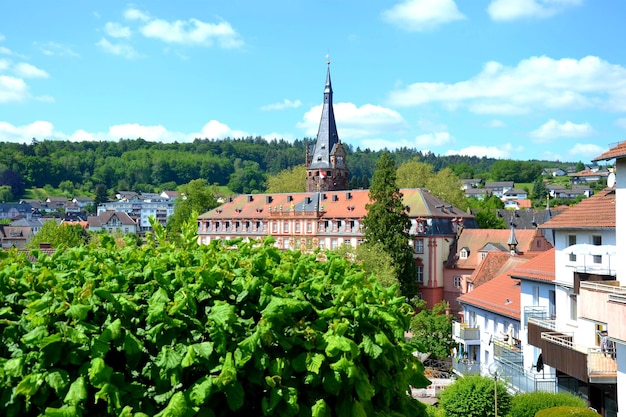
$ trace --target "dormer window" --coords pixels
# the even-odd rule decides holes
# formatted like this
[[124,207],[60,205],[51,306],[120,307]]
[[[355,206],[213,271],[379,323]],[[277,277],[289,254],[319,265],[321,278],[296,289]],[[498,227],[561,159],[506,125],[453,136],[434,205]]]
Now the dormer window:
[[469,254],[469,251],[465,248],[464,248],[459,252],[460,259],[467,259]]

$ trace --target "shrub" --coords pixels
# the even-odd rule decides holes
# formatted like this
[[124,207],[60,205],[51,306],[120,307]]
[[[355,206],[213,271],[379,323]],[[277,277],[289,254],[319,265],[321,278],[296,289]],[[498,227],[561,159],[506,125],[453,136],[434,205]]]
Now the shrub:
[[531,392],[514,395],[512,399],[509,417],[534,417],[537,411],[553,407],[563,406],[586,407],[586,402],[580,398],[568,393]]
[[[494,416],[494,379],[477,375],[462,377],[441,392],[439,406],[445,410],[446,417],[489,417]],[[497,390],[498,416],[504,416],[509,411],[511,402],[511,396],[507,391],[503,382],[499,379],[496,384]]]
[[588,408],[583,407],[563,406],[559,406],[541,410],[536,413],[534,417],[597,417],[601,415]]
[[164,230],[155,226],[158,233],[145,246],[117,246],[112,239],[103,239],[101,247],[83,247],[57,251],[51,257],[35,249],[28,258],[24,254],[0,252],[0,407],[3,415],[161,417],[214,416],[311,416],[424,415],[425,406],[407,395],[410,386],[427,387],[421,363],[411,355],[412,347],[404,342],[404,332],[408,327],[411,310],[402,298],[394,296],[395,288],[384,289],[346,260],[329,252],[327,262],[318,262],[314,255],[278,251],[268,239],[264,244],[235,241],[198,246],[192,230],[178,247],[166,241]]

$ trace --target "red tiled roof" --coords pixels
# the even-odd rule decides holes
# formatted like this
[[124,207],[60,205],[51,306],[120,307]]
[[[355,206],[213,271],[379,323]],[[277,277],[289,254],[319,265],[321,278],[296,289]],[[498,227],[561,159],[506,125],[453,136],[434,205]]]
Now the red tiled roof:
[[624,142],[619,143],[614,147],[605,152],[592,160],[593,162],[603,160],[608,160],[616,158],[621,158],[626,156],[626,141],[622,141]]
[[611,189],[605,189],[589,198],[585,199],[539,226],[543,229],[558,229],[562,228],[567,229],[606,228],[616,228],[616,205],[615,190]]
[[[345,191],[266,194],[250,194],[236,196],[218,207],[200,215],[197,219],[228,219],[245,218],[260,219],[267,218],[278,213],[288,215],[292,212],[314,213],[318,207],[323,211],[321,218],[333,219],[340,218],[362,218],[367,214],[366,205],[370,203],[369,190],[346,190]],[[466,218],[473,218],[473,216],[462,210],[451,206],[423,189],[401,189],[403,196],[403,204],[409,207],[409,217]]]
[[[466,269],[475,269],[480,261],[478,253],[483,247],[489,243],[498,244],[506,248],[511,233],[510,229],[463,229],[459,237],[457,245],[457,253],[464,248],[469,248],[469,256],[465,259],[460,258],[456,260],[456,267]],[[529,252],[532,248],[532,243],[537,233],[536,229],[525,229],[521,230],[515,229],[515,235],[518,242],[517,249],[520,252]],[[509,255],[508,248],[505,253]]]
[[458,302],[470,305],[518,320],[521,318],[520,309],[520,288],[519,281],[510,278],[508,273],[502,273],[491,280],[487,282],[470,292],[459,297]]
[[511,271],[510,276],[514,278],[526,279],[544,281],[555,281],[555,249],[553,248],[549,250],[541,253],[521,266]]
[[505,252],[489,252],[477,268],[468,279],[469,282],[472,282],[474,289],[484,284],[497,276],[515,268],[538,255],[535,253],[528,253],[528,254],[512,256],[508,251]]

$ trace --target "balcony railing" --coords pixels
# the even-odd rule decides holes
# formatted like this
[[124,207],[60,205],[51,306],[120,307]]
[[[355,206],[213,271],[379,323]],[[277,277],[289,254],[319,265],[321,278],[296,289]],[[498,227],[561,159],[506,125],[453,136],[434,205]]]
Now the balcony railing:
[[615,380],[617,375],[617,363],[614,354],[608,353],[604,353],[595,348],[589,348],[587,356],[587,363],[588,373],[590,380],[604,379]]
[[555,375],[545,375],[545,373],[536,373],[533,371],[526,371],[521,364],[512,363],[505,360],[500,362],[502,369],[502,376],[507,383],[514,391],[521,392],[531,392],[538,391],[557,392],[557,381]]
[[453,336],[459,340],[468,341],[480,341],[480,329],[477,327],[471,327],[464,323],[457,322],[453,322]]
[[465,359],[453,359],[453,369],[456,373],[465,376],[470,375],[481,374],[481,369],[479,361],[472,361]]

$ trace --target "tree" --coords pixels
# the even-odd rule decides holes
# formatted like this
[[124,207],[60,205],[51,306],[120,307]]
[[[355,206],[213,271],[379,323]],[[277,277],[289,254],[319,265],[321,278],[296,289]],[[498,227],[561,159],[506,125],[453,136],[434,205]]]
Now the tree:
[[565,406],[559,406],[538,411],[535,417],[560,417],[564,416],[571,417],[599,417],[602,415],[595,411],[585,406],[581,407]]
[[452,336],[452,315],[446,314],[446,310],[449,306],[446,301],[442,301],[434,305],[432,309],[428,309],[424,300],[420,300],[416,307],[421,310],[411,320],[411,324],[410,328],[414,338],[420,345],[423,353],[431,353],[431,357],[438,359],[443,359],[449,357],[452,349],[456,344]]
[[396,172],[396,183],[399,188],[426,188],[429,180],[435,175],[434,172],[433,166],[427,163],[421,162],[416,158],[399,166]]
[[95,192],[94,205],[96,209],[96,211],[99,205],[104,203],[108,201],[108,192],[106,186],[103,184],[97,184],[95,188]]
[[275,175],[269,175],[267,182],[268,185],[266,193],[277,193],[300,192],[306,192],[306,167],[302,164],[297,166],[284,170]]
[[184,222],[191,218],[193,214],[201,214],[219,205],[217,198],[217,188],[208,184],[206,179],[197,179],[179,187],[179,191],[181,198],[177,199],[174,206],[174,211],[168,220],[167,227],[168,232],[172,234],[178,234],[182,229]]
[[[510,408],[511,402],[511,396],[508,392],[505,385],[501,379],[496,381],[492,378],[476,375],[471,375],[460,378],[441,392],[439,406],[445,410],[446,417],[490,417],[494,416],[494,409],[495,401],[494,392],[497,391],[497,416],[505,416]],[[497,387],[494,391],[494,386]]]
[[5,202],[9,202],[13,201],[14,195],[13,197],[12,189],[10,186],[6,185],[0,185],[0,202],[4,203]]
[[84,245],[88,242],[89,234],[80,224],[60,224],[55,221],[57,220],[48,220],[43,224],[41,228],[34,236],[29,243],[27,247],[34,248],[39,248],[41,243],[48,243],[54,248],[58,248],[62,246],[69,247],[76,247]]
[[402,201],[403,196],[396,184],[396,170],[395,163],[390,153],[383,152],[376,166],[369,192],[370,203],[366,205],[367,213],[363,219],[365,241],[371,244],[380,244],[383,250],[390,256],[393,261],[402,294],[411,299],[417,292],[416,268],[412,248],[408,245],[411,222]]
[[542,176],[538,176],[533,183],[531,199],[535,200],[539,200],[539,204],[544,204],[544,201],[548,193],[544,182]]
[[506,223],[503,218],[497,217],[497,209],[504,209],[504,203],[496,196],[492,195],[481,200],[474,197],[466,199],[467,203],[474,213],[477,223],[479,228],[486,229],[503,229],[507,227]]
[[511,407],[509,413],[509,417],[534,417],[538,411],[552,407],[563,406],[586,407],[586,403],[583,399],[566,392],[557,393],[543,392],[537,392],[519,393],[512,398]]
[[277,250],[271,237],[261,243],[234,240],[224,244],[198,245],[195,220],[187,223],[180,242],[171,242],[157,222],[143,247],[118,246],[112,237],[102,238],[102,245],[58,251],[49,256],[36,250],[30,254],[38,261],[27,260],[26,255],[15,250],[0,257],[0,301],[3,308],[3,327],[0,336],[0,396],[3,400],[3,415],[132,416],[342,416],[424,416],[426,406],[406,394],[411,385],[421,389],[430,383],[424,376],[424,367],[412,353],[413,347],[403,339],[412,310],[390,289],[384,289],[352,263],[329,251],[325,262],[320,262],[315,254]]
[[0,175],[0,186],[5,185],[11,187],[11,191],[12,195],[16,198],[22,197],[25,191],[25,186],[19,173],[11,169],[5,169]]
[[365,242],[354,248],[348,245],[340,245],[336,252],[358,263],[367,274],[375,277],[377,282],[381,284],[383,287],[388,288],[394,285],[399,285],[395,268],[393,264],[393,260],[384,250],[380,243],[373,243]]
[[463,210],[467,209],[467,203],[460,179],[448,168],[444,168],[435,175],[428,179],[426,186],[430,193],[439,198],[447,203]]

